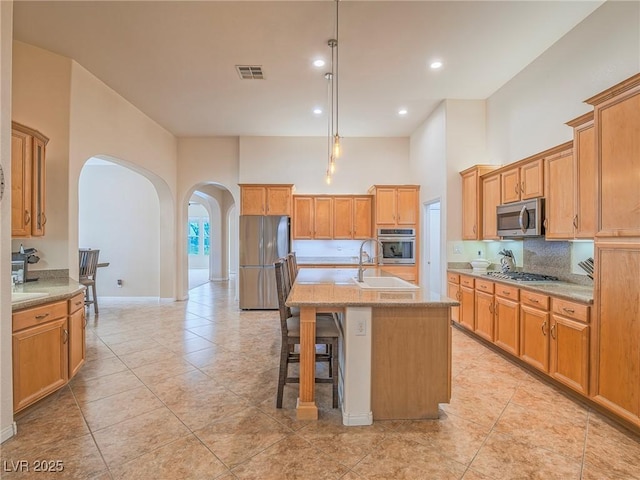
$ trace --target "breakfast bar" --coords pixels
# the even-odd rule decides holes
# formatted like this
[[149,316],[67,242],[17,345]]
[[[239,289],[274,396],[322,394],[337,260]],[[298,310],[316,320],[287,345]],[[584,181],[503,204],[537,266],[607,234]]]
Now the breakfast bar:
[[404,281],[377,268],[370,268],[365,271],[364,283],[357,283],[357,269],[311,268],[300,268],[286,305],[300,308],[300,380],[297,419],[312,420],[319,418],[315,399],[315,326],[316,312],[336,312],[341,334],[340,363],[340,391],[343,425],[371,425],[374,419],[397,419],[438,418],[438,403],[446,403],[450,400],[451,382],[451,339],[450,308],[459,302]]

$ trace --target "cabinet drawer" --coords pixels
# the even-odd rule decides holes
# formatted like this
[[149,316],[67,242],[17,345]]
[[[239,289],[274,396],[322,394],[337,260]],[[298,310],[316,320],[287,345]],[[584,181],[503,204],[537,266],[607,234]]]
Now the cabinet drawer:
[[475,280],[475,286],[476,290],[482,291],[484,292],[493,294],[494,292],[494,282],[480,279]]
[[30,327],[38,325],[63,317],[67,316],[67,304],[66,300],[61,302],[58,302],[16,312],[13,315],[13,332],[15,332]]
[[510,286],[502,284],[495,284],[495,295],[498,296],[511,299],[515,301],[519,301],[519,291],[518,287]]
[[84,293],[80,293],[68,300],[68,308],[69,314],[73,314],[84,306],[84,300],[85,296]]
[[549,297],[545,295],[530,291],[526,290],[521,290],[520,295],[520,300],[521,304],[526,305],[545,310],[549,310]]
[[467,287],[472,288],[474,288],[474,280],[476,280],[472,277],[469,277],[461,275],[460,278],[460,284]]
[[452,283],[459,284],[460,279],[460,275],[456,273],[448,273],[447,276],[448,282]]
[[556,298],[552,298],[552,309],[553,313],[587,323],[589,322],[589,306],[587,305],[577,303],[566,300]]

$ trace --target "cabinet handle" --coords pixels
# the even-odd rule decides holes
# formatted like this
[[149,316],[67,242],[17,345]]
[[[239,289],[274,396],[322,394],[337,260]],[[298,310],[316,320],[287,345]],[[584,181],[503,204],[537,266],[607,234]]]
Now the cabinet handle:
[[551,327],[550,334],[551,332],[551,336],[555,341],[556,337],[554,334],[554,332],[556,327],[556,323],[554,323]]
[[510,292],[508,291],[502,291],[502,294],[505,295],[510,295]]
[[495,310],[492,302],[491,304],[490,302],[489,306],[489,310],[491,314],[495,313]]
[[476,226],[474,223],[473,228],[473,233],[476,234]]
[[525,182],[523,182],[525,181],[521,182],[521,192],[524,193],[525,191]]
[[542,333],[545,337],[546,336],[545,327],[547,326],[547,322],[545,321],[544,321],[541,327],[542,329]]
[[545,229],[548,229],[548,220],[546,217],[544,221],[543,220],[543,225]]
[[30,223],[31,219],[31,216],[28,210],[25,210],[25,215],[24,217],[25,225]]
[[84,327],[86,330],[87,322],[87,318],[85,313],[83,311],[82,319],[83,317],[84,323]]
[[67,329],[65,329],[63,330],[64,336],[63,342],[64,344],[68,343],[69,337],[69,333]]
[[514,189],[516,194],[520,193],[519,192],[519,185],[520,184],[516,183]]
[[40,320],[44,319],[49,316],[49,313],[44,313],[46,314],[36,315],[35,318],[36,320]]
[[44,226],[47,222],[47,218],[44,212],[41,213],[42,225]]
[[538,304],[539,302],[540,301],[534,298],[529,297],[528,299],[530,302]]
[[574,217],[573,221],[573,225],[577,230],[578,226],[578,216],[577,213]]
[[82,301],[77,301],[79,302],[75,302],[75,306],[79,306],[84,302]]
[[570,308],[564,307],[563,306],[563,311],[568,312],[566,313],[571,313],[571,314],[575,313],[575,310]]

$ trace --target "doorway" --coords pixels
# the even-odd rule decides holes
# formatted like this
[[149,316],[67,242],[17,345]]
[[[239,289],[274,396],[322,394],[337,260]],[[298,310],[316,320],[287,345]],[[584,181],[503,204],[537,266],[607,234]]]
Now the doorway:
[[423,249],[421,273],[425,286],[428,290],[442,294],[442,265],[443,263],[441,255],[442,250],[441,227],[441,202],[439,198],[423,204]]
[[196,200],[197,196],[194,194],[189,202],[188,213],[188,237],[187,241],[188,249],[188,254],[189,290],[209,282],[210,277],[211,229],[210,214],[204,204],[200,203]]

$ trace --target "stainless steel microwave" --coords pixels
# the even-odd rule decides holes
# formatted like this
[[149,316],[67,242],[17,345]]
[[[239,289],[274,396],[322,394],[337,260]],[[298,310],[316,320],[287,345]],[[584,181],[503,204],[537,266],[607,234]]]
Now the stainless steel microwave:
[[497,206],[497,234],[502,237],[511,238],[531,237],[544,235],[543,225],[544,217],[544,198],[538,198],[519,202],[501,205]]

